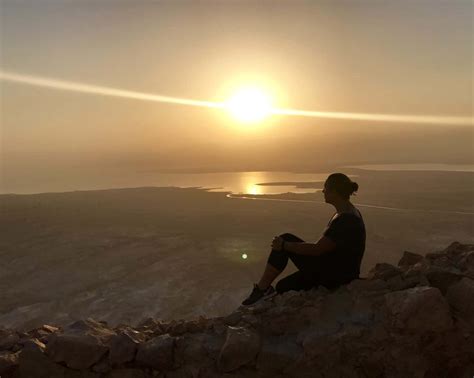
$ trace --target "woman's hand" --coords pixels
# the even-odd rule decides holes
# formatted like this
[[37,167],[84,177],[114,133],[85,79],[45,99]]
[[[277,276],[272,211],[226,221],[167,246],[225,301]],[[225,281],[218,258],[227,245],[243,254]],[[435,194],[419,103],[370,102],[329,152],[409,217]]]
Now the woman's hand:
[[272,249],[279,251],[281,250],[283,245],[284,239],[279,236],[275,236],[272,242]]

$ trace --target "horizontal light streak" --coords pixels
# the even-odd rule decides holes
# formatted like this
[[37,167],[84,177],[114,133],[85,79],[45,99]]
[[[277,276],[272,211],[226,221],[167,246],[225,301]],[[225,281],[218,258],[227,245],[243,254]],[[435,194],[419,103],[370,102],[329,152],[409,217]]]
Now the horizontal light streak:
[[[227,109],[228,105],[224,102],[216,102],[184,98],[138,92],[61,80],[28,75],[24,75],[10,72],[0,71],[0,80],[17,83],[69,91],[125,98],[181,105],[193,106],[209,108]],[[273,108],[269,113],[277,115],[350,120],[375,121],[382,122],[415,123],[419,123],[445,125],[474,125],[474,117],[445,116],[427,115],[405,115],[385,114],[367,113],[333,112],[306,110]]]

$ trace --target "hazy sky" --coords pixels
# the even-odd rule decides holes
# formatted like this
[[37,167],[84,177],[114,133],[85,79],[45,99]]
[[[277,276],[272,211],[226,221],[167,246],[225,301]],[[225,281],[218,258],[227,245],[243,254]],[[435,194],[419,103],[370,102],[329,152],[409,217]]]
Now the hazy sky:
[[[472,116],[473,1],[421,0],[393,1],[167,1],[71,0],[41,1],[1,0],[1,68],[5,71],[156,94],[216,101],[225,100],[235,88],[247,84],[260,85],[272,94],[276,106],[325,111]],[[473,162],[473,127],[421,125],[274,116],[259,125],[243,127],[222,111],[69,92],[1,81],[3,180],[14,180],[20,176],[76,167],[106,170],[111,167],[127,170],[150,168],[199,167],[267,169],[282,167],[318,167],[328,163],[351,162]]]

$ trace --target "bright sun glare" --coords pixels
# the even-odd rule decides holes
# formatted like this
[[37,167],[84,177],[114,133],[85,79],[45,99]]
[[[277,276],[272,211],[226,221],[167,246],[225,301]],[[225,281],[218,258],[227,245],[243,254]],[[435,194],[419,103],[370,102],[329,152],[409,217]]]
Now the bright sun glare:
[[226,102],[226,106],[229,112],[239,121],[248,123],[261,121],[269,115],[271,110],[271,100],[269,95],[259,88],[243,88],[238,91]]

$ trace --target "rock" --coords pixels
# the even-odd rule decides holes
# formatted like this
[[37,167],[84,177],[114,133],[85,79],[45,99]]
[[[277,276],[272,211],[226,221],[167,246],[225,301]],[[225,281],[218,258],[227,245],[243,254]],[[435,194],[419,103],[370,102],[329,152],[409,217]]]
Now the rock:
[[14,375],[15,371],[17,371],[17,370],[19,366],[19,356],[20,352],[13,353],[5,352],[0,352],[0,377],[9,377]]
[[242,327],[235,327],[229,326],[227,329],[227,334],[225,342],[220,352],[218,360],[218,368],[223,372],[230,372],[252,361],[256,356],[260,349],[260,336],[254,331],[248,328]]
[[219,320],[215,320],[212,325],[212,331],[217,334],[220,335],[222,335],[226,333],[227,327],[220,319]]
[[121,364],[132,361],[135,357],[136,352],[138,348],[139,342],[130,331],[125,331],[111,337],[109,341],[109,361],[112,366]]
[[205,330],[206,326],[205,323],[200,320],[192,320],[187,322],[186,323],[186,332],[192,333],[196,332],[200,332],[204,330]]
[[461,271],[472,279],[474,279],[474,252],[469,252],[462,256],[462,257],[459,262],[459,267]]
[[25,344],[19,356],[19,369],[21,377],[48,378],[63,378],[65,375],[66,369],[62,366],[56,364],[49,359],[44,353],[45,345],[34,338],[28,343]]
[[260,318],[254,315],[247,314],[249,315],[243,315],[241,321],[246,324],[248,325],[256,328],[257,327],[260,325]]
[[374,323],[375,317],[375,311],[371,301],[365,297],[356,298],[350,314],[350,324],[365,326],[370,326]]
[[178,321],[172,320],[169,324],[164,327],[164,332],[168,333],[173,336],[176,336],[184,334],[187,330],[187,324],[184,320],[180,320]]
[[121,369],[115,369],[111,371],[110,375],[108,375],[108,378],[146,378],[150,376],[144,371],[140,369],[128,368],[123,368]]
[[97,339],[90,335],[58,335],[50,340],[47,349],[48,356],[55,362],[64,362],[69,367],[73,369],[87,369],[100,360],[107,352],[107,347],[101,344]]
[[147,318],[143,320],[137,325],[138,329],[142,331],[150,330],[154,332],[155,333],[163,333],[164,331],[164,325],[159,320],[152,318]]
[[375,292],[380,292],[387,291],[389,288],[385,280],[378,278],[372,279],[356,279],[352,281],[348,284],[346,288],[354,294],[357,295],[364,295],[371,294]]
[[81,370],[89,368],[100,360],[108,352],[107,341],[116,333],[104,327],[104,325],[91,319],[88,319],[75,322],[66,327],[63,334],[56,333],[52,334],[47,345],[46,350],[47,355],[55,362],[64,362],[69,368]]
[[224,323],[225,325],[234,326],[240,321],[242,317],[242,313],[240,311],[236,311],[232,313],[224,318]]
[[448,288],[453,284],[459,281],[463,276],[462,274],[452,271],[439,269],[434,267],[429,269],[425,274],[426,277],[429,282],[430,286],[438,288],[442,293],[444,295],[446,295]]
[[174,358],[174,351],[175,339],[168,334],[163,334],[139,345],[135,361],[141,366],[150,367],[159,370],[164,370],[169,369],[173,366]]
[[403,290],[414,287],[419,286],[429,286],[429,282],[426,277],[422,274],[418,272],[415,275],[415,271],[408,270],[400,276],[395,276],[390,278],[386,281],[391,291],[396,291]]
[[28,332],[29,337],[32,338],[36,338],[43,342],[46,342],[49,335],[55,332],[59,331],[59,328],[54,326],[48,325],[44,325],[40,327],[32,330]]
[[306,356],[312,357],[324,352],[324,349],[327,345],[328,337],[335,335],[342,329],[342,324],[334,319],[328,318],[323,319],[318,319],[308,328],[298,334],[296,341],[297,344],[302,346]]
[[458,282],[449,287],[446,297],[449,304],[454,308],[456,315],[461,317],[469,324],[474,328],[474,280],[464,277]]
[[288,340],[284,337],[279,337],[275,338],[269,338],[263,342],[262,347],[257,359],[256,366],[259,373],[263,376],[272,377],[282,372],[284,368],[293,363],[302,355],[303,351],[301,347],[295,343]]
[[27,333],[1,329],[0,344],[9,349],[0,352],[0,375],[12,378],[26,377],[81,378],[134,378],[157,377],[161,378],[274,377],[378,377],[388,375],[392,377],[432,377],[448,376],[471,377],[474,357],[474,282],[469,274],[474,274],[474,246],[452,243],[448,248],[420,259],[419,255],[405,252],[397,267],[390,264],[378,264],[371,270],[370,279],[358,279],[330,291],[323,286],[305,291],[291,291],[255,306],[240,307],[229,315],[207,319],[201,316],[196,320],[175,320],[165,323],[153,318],[145,319],[137,330],[126,324],[117,325],[113,330],[105,323],[89,319],[76,322],[63,329],[45,325]]
[[395,328],[416,332],[434,331],[441,332],[448,330],[453,327],[449,306],[439,290],[439,289],[431,287],[422,286],[404,290],[385,294],[386,305],[391,316],[391,326]]
[[20,338],[17,332],[3,328],[0,328],[0,351],[7,350],[11,348],[18,342]]
[[454,257],[465,253],[468,252],[474,251],[474,245],[470,244],[462,244],[458,242],[452,242],[449,246],[439,253],[441,254],[445,254],[451,257]]
[[368,274],[368,278],[369,280],[378,279],[387,280],[392,277],[399,275],[402,273],[401,269],[390,264],[386,263],[377,263],[374,268],[371,269]]
[[264,323],[264,333],[275,336],[284,334],[288,326],[289,322],[289,318],[287,315],[283,314],[279,314],[279,315],[272,316],[268,321]]
[[425,257],[431,266],[437,267],[443,269],[448,269],[454,266],[453,262],[449,256],[445,254],[438,252],[436,253],[429,253],[425,255]]
[[324,299],[321,305],[321,319],[331,319],[342,323],[348,320],[350,321],[353,305],[353,299],[350,291],[345,287],[341,287],[332,293],[327,295]]
[[416,264],[417,263],[422,261],[424,257],[421,255],[407,251],[404,251],[402,258],[399,260],[398,265],[400,268],[405,269]]
[[217,360],[219,354],[225,341],[226,335],[219,335],[214,333],[210,331],[203,334],[202,344],[209,356],[215,360]]
[[198,363],[206,365],[206,361],[210,362],[211,360],[208,355],[208,352],[205,346],[207,339],[212,336],[204,334],[198,334],[196,335],[189,335],[182,337],[176,338],[175,345],[175,364],[179,365],[193,363]]
[[105,357],[97,363],[92,366],[91,370],[94,372],[102,374],[107,373],[112,370],[112,367],[110,362],[108,358],[106,357]]

